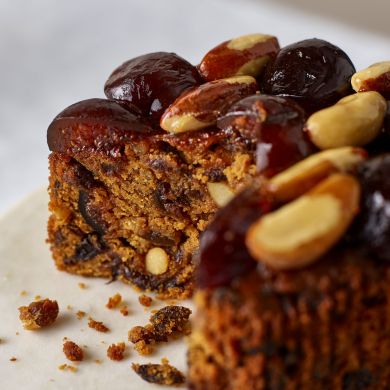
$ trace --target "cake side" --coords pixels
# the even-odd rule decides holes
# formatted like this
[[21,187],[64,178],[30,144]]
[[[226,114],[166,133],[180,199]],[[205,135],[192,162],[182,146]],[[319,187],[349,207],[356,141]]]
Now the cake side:
[[329,389],[386,389],[390,383],[389,352],[390,321],[388,317],[390,297],[389,286],[390,270],[387,264],[379,265],[367,254],[337,248],[313,266],[295,273],[280,273],[269,270],[244,276],[227,287],[221,287],[215,290],[201,290],[196,297],[197,311],[196,324],[189,346],[189,380],[191,389]]

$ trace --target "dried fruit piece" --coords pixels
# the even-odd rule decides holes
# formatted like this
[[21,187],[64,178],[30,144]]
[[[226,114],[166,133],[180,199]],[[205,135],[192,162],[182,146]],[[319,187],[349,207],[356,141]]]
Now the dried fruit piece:
[[199,261],[196,271],[196,281],[199,288],[211,288],[228,284],[234,279],[249,272],[256,266],[256,262],[250,256],[244,244],[245,236],[247,230],[250,225],[262,215],[272,209],[272,201],[263,190],[266,187],[261,183],[254,182],[252,187],[247,188],[232,199],[232,201],[218,211],[214,219],[209,225],[202,235],[200,240]]
[[23,327],[28,330],[34,330],[48,326],[54,323],[59,313],[59,309],[57,301],[53,301],[49,299],[42,300],[30,303],[29,306],[23,306],[18,308],[20,313],[19,317],[23,324]]
[[250,76],[238,76],[209,82],[191,90],[179,96],[165,112],[161,118],[160,124],[163,129],[172,133],[178,133],[202,129],[210,126],[216,123],[218,116],[222,114],[235,102],[244,97],[255,93],[257,89],[257,84],[255,79]]
[[390,159],[390,152],[367,161],[359,167],[359,177],[362,187],[363,192],[362,197],[361,210],[359,217],[354,225],[354,231],[358,239],[358,242],[363,243],[379,258],[386,261],[390,261]]
[[56,116],[48,128],[47,135],[48,146],[51,151],[67,153],[71,154],[75,152],[87,149],[101,150],[113,156],[119,155],[121,146],[135,138],[154,133],[156,132],[140,118],[140,116],[132,112],[127,108],[117,102],[103,99],[88,99],[71,105]]
[[63,351],[67,359],[71,361],[82,361],[84,357],[84,354],[82,348],[75,343],[71,341],[65,341],[63,345]]
[[387,107],[387,101],[378,93],[373,91],[371,92],[361,92],[343,98],[334,105],[319,111],[311,115],[307,121],[306,125],[306,129],[313,143],[321,149],[326,149],[347,146],[362,146],[366,145],[375,139],[380,133],[383,125]]
[[315,149],[303,130],[305,118],[305,113],[294,101],[281,97],[262,95],[256,95],[247,97],[235,103],[223,116],[218,119],[217,126],[225,131],[232,137],[237,135],[230,135],[232,131],[238,133],[239,139],[243,139],[246,144],[256,152],[256,160],[257,170],[264,175],[271,176],[283,170],[312,153]]
[[162,364],[143,364],[141,365],[133,363],[132,366],[133,370],[144,380],[150,383],[172,386],[179,385],[185,382],[185,377],[179,370],[172,366],[166,363]]
[[277,38],[271,35],[259,34],[251,34],[238,37],[222,43],[209,51],[202,60],[199,66],[199,70],[201,74],[206,81],[210,81],[240,75],[249,75],[255,77],[259,76],[266,63],[276,54],[279,49],[279,44]]
[[319,257],[332,247],[344,234],[358,211],[360,198],[360,184],[353,176],[342,174],[333,174],[304,195],[279,209],[266,215],[253,224],[248,231],[246,241],[249,251],[255,259],[276,269],[293,269],[303,267],[314,262]]
[[112,72],[105,84],[104,90],[106,95],[109,99],[119,100],[134,105],[140,109],[143,115],[151,116],[154,123],[158,124],[162,114],[166,109],[181,93],[190,88],[199,85],[202,81],[197,69],[184,59],[173,53],[158,52],[142,55],[132,59],[124,63]]
[[190,314],[191,314],[191,310],[182,306],[169,305],[159,310],[150,317],[150,324],[148,324],[144,327],[140,326],[133,327],[128,334],[129,341],[135,344],[135,349],[141,354],[145,355],[150,354],[153,350],[152,344],[163,341],[166,342],[173,333],[178,333],[187,334]]
[[353,88],[356,92],[375,91],[380,92],[385,98],[390,98],[390,61],[384,61],[372,65],[369,67],[360,71],[356,72],[352,77],[351,83]]
[[285,202],[296,198],[304,193],[324,179],[333,173],[339,172],[346,173],[357,170],[355,168],[367,158],[367,153],[363,148],[349,147],[341,147],[320,152],[308,157],[270,179],[268,184],[268,188],[279,202]]
[[342,97],[351,92],[350,80],[355,71],[353,64],[344,51],[328,42],[318,39],[307,39],[282,48],[266,68],[263,79],[263,92],[268,94],[289,97],[293,98],[309,112],[313,112],[334,103]]

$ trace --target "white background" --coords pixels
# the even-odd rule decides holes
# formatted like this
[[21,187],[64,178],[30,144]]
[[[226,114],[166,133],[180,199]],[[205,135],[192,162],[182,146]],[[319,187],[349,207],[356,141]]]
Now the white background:
[[306,38],[316,37],[326,39],[342,47],[350,56],[357,67],[367,66],[376,61],[390,59],[390,24],[388,20],[390,5],[389,0],[330,0],[323,2],[308,0],[220,0],[108,0],[104,1],[90,0],[0,0],[0,214],[32,191],[47,185],[47,161],[46,130],[53,117],[68,105],[80,100],[93,97],[103,97],[103,85],[110,72],[122,62],[140,54],[153,51],[174,51],[196,64],[209,49],[224,40],[247,33],[258,32],[270,33],[278,36],[282,45]]

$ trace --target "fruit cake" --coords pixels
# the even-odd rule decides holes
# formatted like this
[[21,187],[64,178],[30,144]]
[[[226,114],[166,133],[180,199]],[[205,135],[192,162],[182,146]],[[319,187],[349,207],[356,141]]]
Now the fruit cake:
[[[282,93],[305,107],[307,116],[303,130],[318,148],[316,152],[271,176],[258,175],[226,205],[218,210],[214,219],[202,234],[195,277],[197,289],[195,300],[197,308],[189,344],[189,388],[195,390],[324,390],[389,389],[390,382],[390,113],[388,100],[390,96],[390,61],[376,64],[353,75],[351,84],[355,92],[319,110],[305,94],[309,90],[320,92],[327,80],[325,75],[315,89],[313,84],[300,90],[304,96],[297,97],[288,72],[294,72],[295,80],[311,83],[310,70],[319,71],[315,64],[306,63],[308,41],[280,50],[264,71],[263,88],[268,93]],[[225,116],[224,127],[251,134],[261,144],[267,127],[261,116],[269,117],[271,110],[263,103],[275,97],[268,95],[243,98]],[[273,125],[287,120],[285,115],[275,115]],[[261,101],[262,112],[253,102]]]
[[[199,235],[211,221],[216,211],[257,175],[270,177],[319,149],[303,129],[308,115],[332,104],[353,92],[350,81],[355,69],[350,59],[340,48],[320,39],[309,39],[280,49],[278,41],[273,35],[253,34],[228,40],[210,50],[196,67],[174,53],[159,52],[143,55],[126,62],[113,71],[103,87],[108,99],[89,99],[71,105],[54,118],[47,131],[50,173],[49,186],[51,216],[48,225],[48,239],[56,265],[61,270],[88,276],[100,276],[125,281],[145,290],[157,291],[163,296],[182,297],[190,295],[193,289],[194,255],[199,245]],[[231,126],[233,121],[246,121],[247,125]],[[255,113],[250,115],[239,115],[242,110]]]
[[[257,81],[266,63],[280,50],[276,37],[260,34],[253,34],[225,42],[210,51],[197,67],[173,53],[160,52],[143,55],[126,62],[113,71],[104,85],[106,99],[94,98],[71,105],[54,118],[47,131],[47,140],[50,151],[49,168],[50,219],[48,225],[48,239],[56,265],[61,270],[88,276],[99,276],[128,282],[144,290],[152,290],[168,297],[183,297],[191,294],[193,283],[193,268],[192,255],[198,247],[198,238],[220,205],[226,202],[242,186],[249,182],[256,170],[255,152],[243,139],[237,140],[216,126],[217,118],[240,98],[255,94],[260,90]],[[309,150],[296,148],[294,159],[302,158]]]

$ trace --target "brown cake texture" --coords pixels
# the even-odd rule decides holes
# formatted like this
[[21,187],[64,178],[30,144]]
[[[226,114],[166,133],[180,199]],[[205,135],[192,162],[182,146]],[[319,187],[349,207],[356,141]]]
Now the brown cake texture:
[[[308,115],[304,130],[320,150],[270,178],[259,177],[221,209],[201,236],[196,277],[197,291],[195,295],[196,310],[189,345],[189,388],[196,390],[323,390],[390,389],[390,285],[390,146],[389,105],[385,98],[390,90],[380,81],[390,69],[390,62],[386,62],[370,83],[365,81],[374,74],[366,69],[358,73],[364,86],[373,85],[375,89],[361,91],[352,83],[356,93],[335,104],[326,103],[319,108],[314,98],[321,95],[322,85],[318,84],[312,100],[305,96],[299,97]],[[315,54],[325,50],[313,40],[306,40],[282,49],[266,69],[265,84],[268,93],[284,90],[292,95],[292,77],[302,80],[300,72],[313,72]],[[245,127],[250,132],[251,122],[246,119],[253,110],[241,111],[232,125]],[[366,101],[356,109],[355,102],[367,99],[379,102],[373,106]],[[379,122],[361,126],[367,117],[376,117]],[[290,72],[290,78],[282,78]]]
[[[238,49],[225,49],[218,57],[207,62],[205,69],[219,61],[223,64],[225,52],[236,57],[236,62],[225,65],[222,79],[207,78],[200,70],[175,54],[162,52],[144,55],[126,62],[115,70],[105,84],[106,99],[88,99],[68,107],[55,118],[48,128],[50,182],[49,187],[51,216],[48,225],[49,244],[58,269],[86,276],[99,276],[131,283],[143,290],[155,291],[166,297],[184,297],[192,294],[194,265],[191,257],[198,247],[199,234],[209,223],[218,207],[249,182],[256,170],[255,150],[247,140],[217,126],[217,121],[238,99],[258,93],[259,87],[254,76],[259,75],[263,66],[279,49],[276,38],[255,33],[248,44]],[[242,66],[257,60],[247,71]]]

